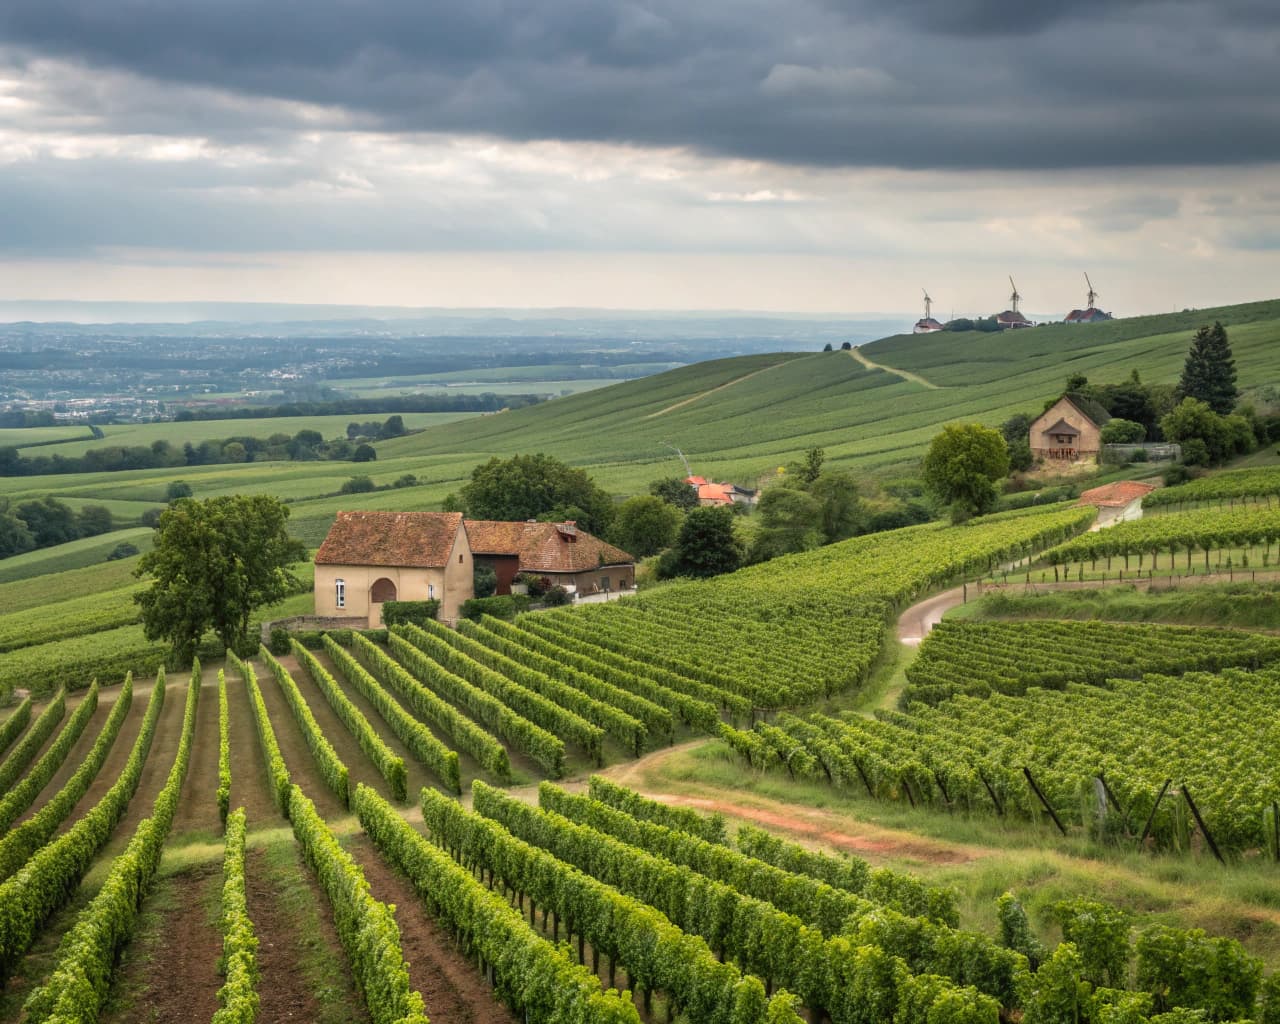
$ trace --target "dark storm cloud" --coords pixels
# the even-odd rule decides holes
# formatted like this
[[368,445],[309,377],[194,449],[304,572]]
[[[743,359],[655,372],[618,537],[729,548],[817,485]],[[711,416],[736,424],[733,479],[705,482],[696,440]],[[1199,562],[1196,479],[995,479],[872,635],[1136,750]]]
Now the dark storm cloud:
[[[104,111],[103,130],[177,130],[223,136],[261,133],[251,105],[255,98],[294,101],[340,110],[346,124],[385,130],[489,133],[517,140],[549,138],[685,146],[716,154],[816,165],[1026,169],[1250,163],[1280,159],[1280,4],[1261,0],[745,0],[471,0],[465,3],[412,0],[202,0],[9,0],[0,7],[0,38],[24,59],[54,57],[83,65],[85,103],[95,103],[95,68],[139,75],[152,95]],[[251,101],[231,109],[166,107],[164,88],[191,85]]]

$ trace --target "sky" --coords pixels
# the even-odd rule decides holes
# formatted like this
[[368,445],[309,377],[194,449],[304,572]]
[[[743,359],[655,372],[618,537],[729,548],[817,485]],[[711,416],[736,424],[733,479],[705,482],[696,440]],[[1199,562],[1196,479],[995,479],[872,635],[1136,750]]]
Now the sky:
[[429,306],[780,310],[821,313],[917,310],[925,287],[938,315],[981,315],[1007,308],[1012,275],[1027,313],[1055,318],[1084,303],[1087,271],[1104,307],[1125,315],[1276,297],[1280,287],[1280,4],[1267,0],[473,0],[6,0],[0,7],[0,300],[299,302]]

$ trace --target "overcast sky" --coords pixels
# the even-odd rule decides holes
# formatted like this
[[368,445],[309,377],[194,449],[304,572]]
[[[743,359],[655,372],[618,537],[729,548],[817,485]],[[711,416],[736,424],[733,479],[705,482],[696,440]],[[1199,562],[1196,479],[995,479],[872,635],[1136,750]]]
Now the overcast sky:
[[0,7],[0,299],[227,300],[461,306],[560,306],[865,311],[913,310],[927,286],[941,315],[991,313],[1006,307],[1011,273],[1030,313],[1059,316],[1083,301],[1086,270],[1109,308],[1128,314],[1280,296],[1280,4],[1267,0],[457,0],[6,0]]

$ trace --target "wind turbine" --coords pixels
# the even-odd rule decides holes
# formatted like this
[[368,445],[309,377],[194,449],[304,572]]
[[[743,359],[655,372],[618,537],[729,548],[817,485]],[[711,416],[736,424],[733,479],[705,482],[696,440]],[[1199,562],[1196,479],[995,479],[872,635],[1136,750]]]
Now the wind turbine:
[[1011,296],[1012,313],[1019,313],[1018,304],[1021,298],[1017,290],[1016,286],[1010,274],[1009,279],[1013,290]]
[[1088,288],[1087,295],[1087,308],[1094,308],[1099,294],[1093,289],[1087,273],[1086,271],[1084,274]]
[[925,319],[927,320],[931,318],[931,307],[932,301],[926,289],[921,288],[924,295],[925,311]]

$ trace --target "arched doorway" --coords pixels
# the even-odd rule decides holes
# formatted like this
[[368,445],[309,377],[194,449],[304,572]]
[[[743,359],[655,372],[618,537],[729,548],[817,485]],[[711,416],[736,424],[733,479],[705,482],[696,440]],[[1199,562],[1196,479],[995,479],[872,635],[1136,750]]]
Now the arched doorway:
[[371,586],[369,595],[370,607],[370,628],[379,628],[382,624],[381,605],[387,601],[394,601],[397,597],[397,589],[395,583],[389,579],[384,577],[376,580]]

